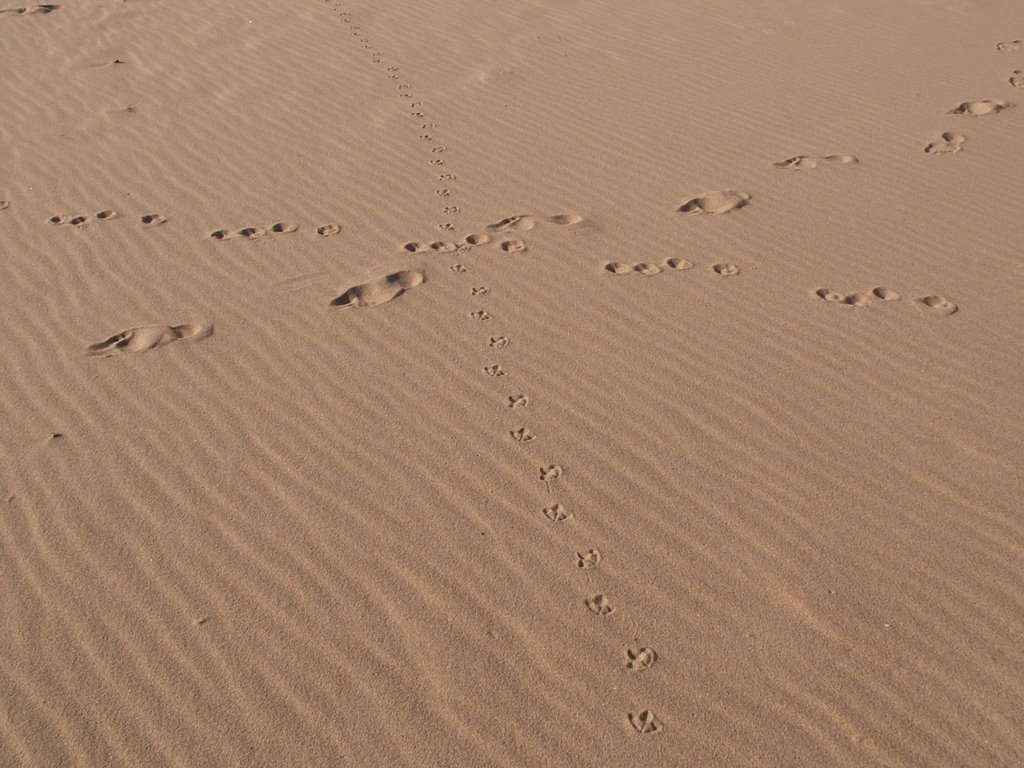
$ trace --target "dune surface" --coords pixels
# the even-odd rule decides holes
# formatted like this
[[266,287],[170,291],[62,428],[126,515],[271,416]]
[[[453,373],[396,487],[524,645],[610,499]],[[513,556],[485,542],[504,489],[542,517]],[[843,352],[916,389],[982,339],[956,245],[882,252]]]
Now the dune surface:
[[0,766],[839,766],[1011,768],[1024,765],[1024,115],[1024,10],[1018,0],[787,1],[437,0],[68,0],[0,9],[0,316],[4,357],[0,419]]

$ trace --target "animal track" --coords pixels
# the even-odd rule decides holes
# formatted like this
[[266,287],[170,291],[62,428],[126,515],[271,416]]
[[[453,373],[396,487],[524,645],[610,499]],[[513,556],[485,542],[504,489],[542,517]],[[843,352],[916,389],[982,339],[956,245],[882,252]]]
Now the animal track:
[[576,553],[576,563],[578,568],[583,569],[590,569],[598,566],[601,560],[601,555],[598,549],[591,549]]
[[495,377],[499,377],[507,375],[502,366],[498,365],[491,365],[489,366],[485,366],[483,370],[488,376]]
[[457,274],[460,274],[468,272],[468,268],[463,264],[459,263],[460,264],[454,264],[449,267],[449,269]]
[[661,267],[652,263],[641,263],[634,266],[634,271],[644,276],[652,276],[661,273],[662,271]]
[[996,44],[996,48],[998,51],[1011,50],[1019,50],[1024,48],[1024,40],[1012,40],[1014,41],[1001,42]]
[[525,215],[513,215],[493,224],[488,225],[486,229],[496,232],[528,231],[533,229],[536,225],[535,221],[531,216]]
[[636,648],[627,648],[625,665],[626,669],[636,672],[644,671],[648,669],[654,664],[657,659],[657,655],[654,650],[646,647],[640,647]]
[[316,231],[318,235],[326,237],[341,233],[341,225],[334,223],[329,223],[317,227]]
[[607,616],[611,614],[616,610],[605,595],[601,594],[597,594],[592,597],[588,598],[584,601],[587,608],[591,613],[600,616]]
[[515,441],[522,443],[528,443],[535,440],[536,436],[524,427],[510,431],[510,434]]
[[140,220],[143,225],[151,227],[154,226],[159,226],[167,221],[166,217],[159,214],[152,213],[150,214],[146,214],[140,217]]
[[484,296],[489,294],[489,288],[485,286],[478,286],[471,289],[471,296]]
[[1014,70],[1008,79],[1009,84],[1015,87],[1020,88],[1024,87],[1024,70]]
[[1013,107],[1013,103],[998,99],[987,99],[976,101],[964,102],[948,111],[948,114],[957,115],[980,116],[995,114]]
[[495,337],[490,337],[488,342],[488,346],[494,348],[503,348],[507,347],[510,343],[509,337],[504,336],[499,336]]
[[88,223],[93,219],[100,221],[106,221],[117,217],[117,213],[112,210],[104,210],[92,215],[53,215],[48,220],[50,224],[59,225],[69,224],[76,227],[82,226]]
[[778,168],[796,170],[812,169],[817,167],[819,163],[825,163],[833,165],[853,165],[859,163],[859,159],[854,156],[845,154],[836,154],[827,156],[817,156],[799,155],[774,163],[773,166]]
[[10,205],[9,201],[5,200],[0,200],[0,210],[8,209]]
[[929,312],[936,315],[947,316],[954,314],[959,310],[958,305],[945,297],[938,295],[929,295],[919,300],[919,305]]
[[557,523],[565,522],[572,517],[572,513],[561,504],[555,504],[542,510],[542,511],[546,518],[552,522]]
[[527,246],[523,241],[516,239],[511,239],[502,242],[500,246],[503,251],[510,253],[522,252],[526,250]]
[[280,222],[274,224],[269,228],[271,232],[279,234],[297,232],[298,226],[288,222]]
[[693,263],[686,259],[678,257],[672,257],[667,259],[665,263],[669,268],[682,271],[690,269],[694,267]]
[[508,397],[508,407],[513,408],[517,408],[526,407],[528,404],[528,397],[524,395],[512,395]]
[[89,356],[109,356],[121,353],[138,353],[157,348],[178,340],[188,340],[197,341],[210,337],[213,332],[213,324],[185,324],[175,326],[161,325],[143,326],[122,331],[102,341],[88,346],[85,353]]
[[488,321],[492,319],[492,316],[485,310],[481,310],[473,311],[470,315],[472,318],[478,321]]
[[425,279],[422,273],[414,271],[399,271],[350,288],[330,302],[330,306],[351,307],[360,307],[377,306],[398,297],[408,290],[416,287],[423,283]]
[[965,135],[955,132],[943,132],[934,140],[925,146],[923,151],[928,154],[945,154],[956,153],[961,151],[966,140]]
[[736,265],[725,263],[721,263],[713,266],[712,269],[716,274],[723,276],[733,276],[740,273],[740,269]]
[[559,465],[550,465],[546,467],[541,467],[539,471],[539,479],[543,482],[550,483],[561,478],[563,471]]
[[732,211],[747,205],[751,199],[751,195],[738,191],[728,190],[724,191],[707,192],[686,202],[678,208],[678,212],[689,215],[704,214],[720,214]]
[[884,287],[876,287],[869,293],[859,293],[843,294],[827,288],[822,288],[815,291],[816,295],[825,301],[859,307],[867,306],[875,299],[886,301],[895,301],[900,298],[899,294],[894,290]]
[[629,713],[627,717],[630,724],[636,732],[642,735],[648,735],[660,732],[663,728],[662,724],[653,712],[653,711],[646,709],[638,713]]

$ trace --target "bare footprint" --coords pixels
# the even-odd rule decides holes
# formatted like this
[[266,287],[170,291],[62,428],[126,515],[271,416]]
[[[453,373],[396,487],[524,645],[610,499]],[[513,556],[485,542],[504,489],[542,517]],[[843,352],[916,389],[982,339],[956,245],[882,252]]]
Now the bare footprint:
[[798,170],[811,169],[815,168],[822,163],[845,166],[858,164],[859,160],[855,156],[846,154],[835,154],[827,156],[817,156],[799,155],[774,163],[774,167],[785,169]]
[[560,504],[555,504],[542,510],[545,517],[550,521],[556,523],[562,523],[568,521],[573,515],[567,508]]
[[436,252],[445,253],[449,253],[458,250],[458,246],[454,243],[446,241],[437,241],[429,244],[429,249]]
[[956,153],[961,151],[966,140],[966,138],[963,134],[955,132],[943,132],[934,140],[925,146],[923,151],[928,154],[947,154]]
[[846,295],[827,288],[819,288],[814,293],[820,298],[829,302],[861,307],[865,306],[871,302],[871,297],[865,294],[857,293]]
[[488,230],[496,232],[528,231],[533,229],[536,225],[535,221],[531,216],[525,215],[513,215],[505,218],[498,222],[487,226]]
[[671,257],[665,261],[666,266],[672,269],[681,271],[691,269],[695,266],[693,263],[686,259],[678,257]]
[[708,192],[691,199],[678,208],[678,212],[689,215],[702,214],[720,214],[729,212],[745,206],[750,202],[751,195],[738,191],[728,190],[724,191]]
[[427,244],[413,241],[405,243],[402,247],[404,250],[410,253],[422,253],[427,251],[431,247]]
[[489,243],[491,239],[487,234],[469,234],[464,239],[464,243],[469,246],[480,246]]
[[39,14],[41,15],[50,13],[60,8],[60,6],[55,4],[40,4],[34,5],[0,10],[0,14],[4,14],[9,13],[18,15],[27,14]]
[[609,262],[604,265],[603,270],[608,273],[614,275],[622,275],[631,273],[634,269],[631,265],[620,262]]
[[350,288],[330,302],[330,306],[351,307],[362,307],[377,306],[392,300],[407,291],[423,283],[425,278],[420,272],[412,271],[400,271]]
[[964,102],[948,111],[948,114],[958,115],[981,116],[995,114],[1013,107],[1013,103],[998,99],[987,99],[976,101]]
[[629,713],[627,717],[630,724],[636,732],[642,735],[648,735],[660,732],[663,728],[661,722],[651,710],[646,709],[636,713]]
[[533,442],[537,437],[527,429],[524,427],[510,431],[510,434],[516,442],[525,443]]
[[317,227],[316,231],[318,235],[326,237],[341,233],[341,226],[336,223],[330,223]]
[[715,273],[721,276],[733,276],[739,274],[740,270],[736,265],[725,263],[721,263],[713,266],[712,269]]
[[163,215],[153,213],[149,214],[146,214],[140,217],[140,220],[143,225],[150,227],[158,226],[165,223],[168,220]]
[[601,555],[598,549],[591,548],[587,550],[576,553],[576,564],[579,569],[590,569],[598,566],[601,561]]
[[636,648],[627,648],[625,666],[627,670],[638,672],[647,670],[654,664],[657,659],[657,654],[653,649],[645,647],[638,647]]
[[258,227],[246,227],[237,231],[236,235],[245,239],[254,240],[261,238],[265,235],[265,230]]
[[117,212],[112,210],[103,210],[95,214],[95,218],[100,221],[110,220],[117,217]]
[[138,353],[150,350],[178,340],[198,341],[207,338],[213,334],[213,324],[184,324],[175,326],[155,325],[132,328],[118,333],[102,341],[88,346],[85,353],[89,356],[109,356],[121,353]]
[[500,246],[501,250],[508,253],[524,252],[527,248],[526,244],[521,240],[515,239],[512,239],[501,242]]
[[598,594],[586,599],[584,602],[588,610],[592,613],[599,616],[607,616],[613,613],[616,609],[611,604],[608,598],[602,594]]
[[512,395],[508,397],[508,407],[513,408],[527,407],[529,401],[527,396],[523,395]]
[[930,295],[919,300],[919,305],[931,314],[943,316],[948,316],[956,313],[959,309],[958,305],[945,297],[938,295]]
[[661,267],[652,263],[641,263],[634,266],[633,270],[637,273],[644,276],[652,276],[661,273],[662,271]]

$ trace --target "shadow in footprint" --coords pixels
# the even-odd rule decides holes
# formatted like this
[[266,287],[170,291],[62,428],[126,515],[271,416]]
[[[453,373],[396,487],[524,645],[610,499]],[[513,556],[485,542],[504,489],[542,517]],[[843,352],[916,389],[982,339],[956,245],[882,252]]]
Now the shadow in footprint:
[[330,306],[338,306],[342,308],[376,306],[392,300],[409,290],[423,283],[425,279],[421,273],[413,271],[401,271],[361,284],[352,287],[330,302]]

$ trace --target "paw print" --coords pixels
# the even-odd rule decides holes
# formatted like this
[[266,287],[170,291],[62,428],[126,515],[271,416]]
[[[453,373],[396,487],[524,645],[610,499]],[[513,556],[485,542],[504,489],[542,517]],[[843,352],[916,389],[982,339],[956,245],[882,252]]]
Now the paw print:
[[488,376],[495,377],[505,376],[506,374],[502,366],[498,365],[485,366],[483,370]]

